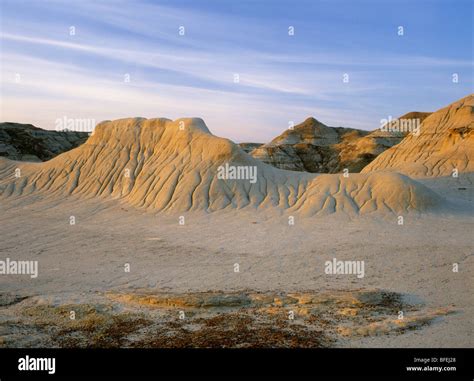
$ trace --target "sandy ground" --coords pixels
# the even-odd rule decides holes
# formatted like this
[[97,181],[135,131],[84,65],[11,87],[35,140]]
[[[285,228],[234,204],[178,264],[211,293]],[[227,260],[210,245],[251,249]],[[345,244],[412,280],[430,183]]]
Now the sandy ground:
[[[447,189],[445,193],[464,213],[448,214],[405,215],[403,225],[397,225],[397,216],[389,215],[379,219],[335,215],[307,218],[295,216],[295,226],[288,225],[288,215],[246,211],[185,214],[185,225],[179,225],[179,215],[145,213],[114,201],[103,203],[70,199],[54,205],[50,202],[30,202],[26,199],[2,200],[0,207],[0,259],[39,260],[39,277],[32,280],[28,275],[0,275],[0,287],[3,294],[29,296],[28,300],[0,308],[0,319],[4,324],[22,306],[49,304],[57,306],[70,303],[87,304],[101,303],[107,293],[163,293],[217,292],[232,293],[248,290],[255,292],[311,293],[315,294],[359,290],[379,290],[396,293],[427,310],[450,310],[430,320],[430,324],[401,332],[384,332],[376,334],[353,334],[337,337],[331,345],[359,347],[474,347],[474,298],[472,293],[474,261],[473,251],[474,223],[470,198],[463,189],[457,197],[454,189]],[[355,275],[333,275],[324,273],[325,261],[333,260],[363,260],[365,264],[365,277],[360,279]],[[11,333],[5,325],[1,335],[6,337]],[[76,225],[70,225],[70,215],[76,216]],[[453,263],[459,263],[459,273],[453,272]],[[123,270],[126,263],[130,264],[130,273]],[[396,307],[391,318],[396,319]],[[235,273],[235,264],[240,267]],[[405,316],[411,317],[408,309]]]

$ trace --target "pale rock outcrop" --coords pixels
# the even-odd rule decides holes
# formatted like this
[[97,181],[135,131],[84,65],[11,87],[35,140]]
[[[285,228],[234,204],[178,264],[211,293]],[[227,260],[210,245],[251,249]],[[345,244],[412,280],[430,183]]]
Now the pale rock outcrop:
[[474,163],[472,159],[474,155],[474,95],[472,94],[449,105],[431,114],[421,123],[419,135],[409,134],[401,143],[387,150],[361,171],[367,173],[377,171],[396,171],[417,178],[452,176],[454,169],[459,173],[467,173],[474,172]]
[[[73,196],[85,199],[116,199],[139,208],[154,211],[180,212],[193,210],[212,211],[227,209],[279,210],[306,215],[324,214],[338,212],[353,214],[418,211],[425,211],[439,206],[443,200],[435,192],[405,176],[395,173],[351,174],[347,178],[342,175],[318,175],[280,170],[259,161],[245,153],[240,147],[229,140],[213,136],[201,119],[193,118],[176,120],[131,118],[100,123],[85,144],[43,163],[26,163],[0,159],[0,197],[34,197],[56,201]],[[218,177],[219,167],[226,166],[253,168],[257,170],[255,182],[244,179],[223,179]]]

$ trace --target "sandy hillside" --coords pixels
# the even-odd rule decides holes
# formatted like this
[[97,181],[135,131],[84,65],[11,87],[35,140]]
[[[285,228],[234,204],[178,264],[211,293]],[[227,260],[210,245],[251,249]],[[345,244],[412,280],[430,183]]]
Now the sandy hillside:
[[422,178],[452,176],[454,168],[459,172],[467,173],[474,172],[474,164],[472,160],[474,153],[474,96],[472,94],[452,104],[433,113],[422,122],[419,135],[410,134],[399,144],[386,151],[375,160],[363,169],[362,173],[369,173],[380,170],[394,171],[405,174],[414,178]]
[[[264,209],[269,208],[308,215],[333,213],[338,211],[355,214],[413,211],[422,211],[441,206],[441,199],[432,191],[407,177],[394,173],[335,175],[317,175],[279,170],[250,157],[237,145],[226,139],[214,137],[201,119],[168,120],[135,118],[101,123],[86,143],[45,163],[25,164],[4,160],[0,161],[0,197],[17,197],[30,195],[34,197],[63,199],[71,195],[79,195],[86,199],[99,197],[120,199],[136,207],[158,211],[169,211],[180,212],[192,210],[215,211],[230,208]],[[257,170],[255,179],[222,179],[218,177],[219,167],[227,165]],[[20,177],[15,177],[17,167],[21,173]]]

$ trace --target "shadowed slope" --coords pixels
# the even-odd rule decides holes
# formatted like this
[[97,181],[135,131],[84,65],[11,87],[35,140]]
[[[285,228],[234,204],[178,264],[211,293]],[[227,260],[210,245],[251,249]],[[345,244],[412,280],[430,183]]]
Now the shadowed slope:
[[34,162],[46,161],[62,153],[79,146],[87,140],[88,136],[88,132],[69,131],[65,130],[59,131],[44,130],[29,124],[5,122],[0,124],[0,155],[9,159]]
[[310,117],[303,122],[297,125],[292,129],[288,129],[268,143],[260,146],[249,152],[251,156],[275,167],[282,169],[315,173],[334,173],[341,172],[342,168],[339,157],[339,147],[343,141],[354,140],[359,138],[368,134],[368,132],[349,128],[337,127],[328,127],[314,118]]
[[[251,156],[275,167],[283,169],[316,173],[339,173],[346,169],[350,172],[358,172],[384,151],[397,144],[406,136],[406,132],[398,132],[391,129],[384,131],[378,129],[372,132],[342,127],[329,127],[313,118],[309,118],[293,128],[287,130],[267,144],[257,146],[254,150],[248,151]],[[417,112],[411,112],[391,122],[393,123],[400,119],[409,120],[414,119],[423,120],[431,113]]]
[[[85,144],[44,163],[33,164],[0,160],[0,196],[5,197],[21,197],[29,195],[59,199],[72,195],[77,195],[83,198],[95,198],[99,197],[120,199],[134,206],[158,211],[219,210],[227,208],[270,208],[287,209],[309,215],[342,211],[349,213],[358,213],[417,210],[422,211],[439,204],[441,198],[425,187],[400,174],[351,174],[347,179],[341,175],[317,175],[279,170],[260,162],[248,155],[237,145],[226,139],[213,136],[200,118],[178,120],[131,118],[119,120],[102,122]],[[218,179],[218,167],[227,164],[234,166],[257,167],[257,181]],[[15,168],[21,170],[21,177],[15,178]]]

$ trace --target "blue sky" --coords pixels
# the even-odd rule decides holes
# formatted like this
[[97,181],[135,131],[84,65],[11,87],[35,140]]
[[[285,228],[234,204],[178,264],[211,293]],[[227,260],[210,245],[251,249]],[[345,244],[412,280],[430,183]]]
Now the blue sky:
[[[288,127],[289,122],[299,123],[310,115],[328,125],[372,129],[379,127],[380,119],[399,116],[409,111],[433,111],[473,92],[473,39],[472,0],[407,0],[217,1],[89,1],[39,1],[1,0],[1,120],[31,123],[43,128],[53,129],[57,118],[91,118],[97,121],[133,116],[178,118],[191,116],[202,117],[213,133],[237,141],[268,141]],[[452,83],[452,73],[458,73],[459,83]],[[404,27],[404,36],[398,35],[398,26]],[[294,36],[287,34],[290,26],[294,27]],[[343,83],[343,74],[348,74],[349,82]],[[75,35],[70,35],[70,26],[75,27]],[[235,74],[239,75],[240,83],[234,83]],[[126,73],[131,77],[129,82],[124,81]],[[179,35],[180,27],[184,27],[184,35]]]

